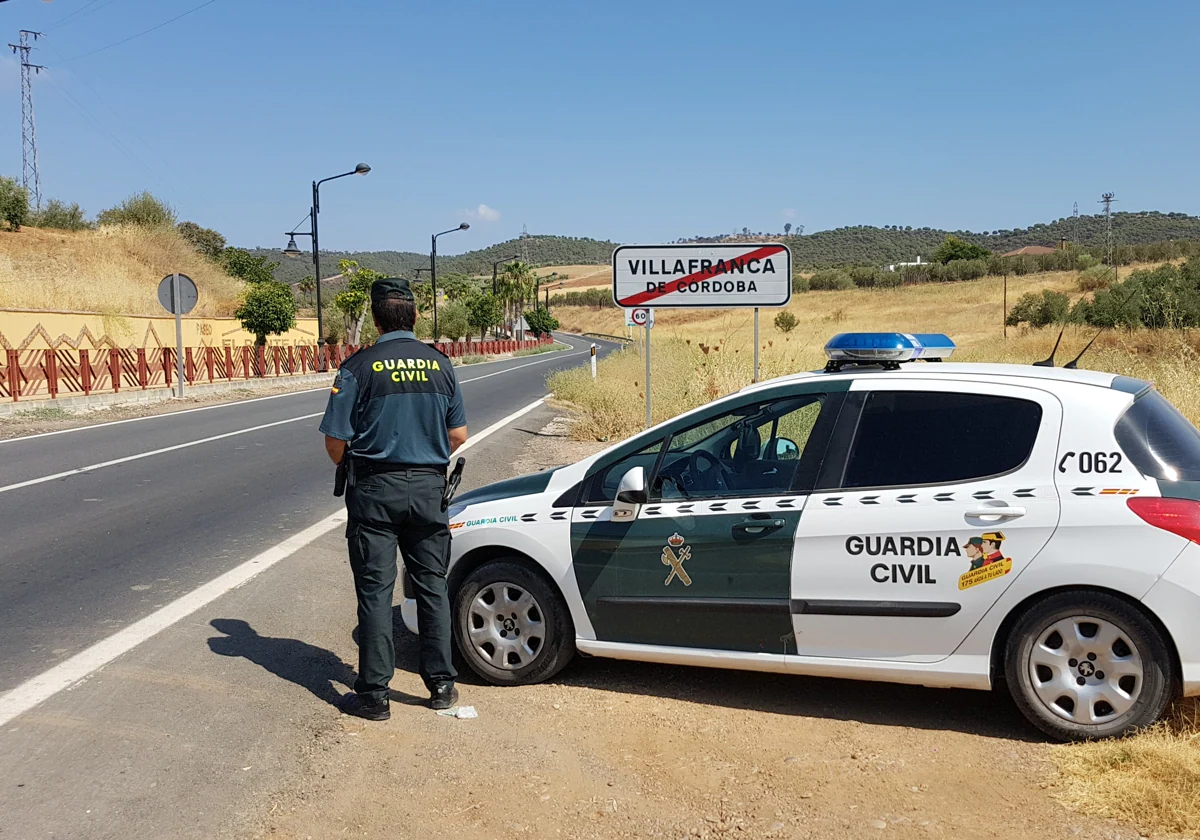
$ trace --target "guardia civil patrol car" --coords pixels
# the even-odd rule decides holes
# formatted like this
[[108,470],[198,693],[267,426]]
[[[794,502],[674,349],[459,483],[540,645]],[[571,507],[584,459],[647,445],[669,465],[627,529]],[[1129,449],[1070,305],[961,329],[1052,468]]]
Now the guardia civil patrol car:
[[[765,381],[670,420],[576,464],[486,486],[465,494],[451,508],[453,552],[450,576],[456,646],[473,671],[494,684],[532,684],[557,674],[576,654],[666,663],[982,689],[1004,684],[1029,720],[1056,739],[1114,736],[1155,722],[1174,694],[1200,695],[1200,433],[1148,383],[1114,374],[1041,366],[948,363],[954,345],[944,335],[842,334],[829,341],[827,369]],[[408,628],[417,631],[414,603],[408,599],[401,609]]]

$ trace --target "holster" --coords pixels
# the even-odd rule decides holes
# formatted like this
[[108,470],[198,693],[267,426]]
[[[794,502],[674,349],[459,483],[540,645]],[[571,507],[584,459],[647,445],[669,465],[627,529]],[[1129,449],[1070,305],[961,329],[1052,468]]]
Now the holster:
[[353,487],[355,484],[353,460],[348,453],[343,456],[342,460],[337,466],[335,472],[335,480],[333,493],[334,497],[343,497],[347,487]]

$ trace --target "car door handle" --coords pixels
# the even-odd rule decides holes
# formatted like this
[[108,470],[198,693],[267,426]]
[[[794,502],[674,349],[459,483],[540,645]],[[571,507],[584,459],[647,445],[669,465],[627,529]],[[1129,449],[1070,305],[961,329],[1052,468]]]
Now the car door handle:
[[732,525],[732,534],[756,537],[781,529],[787,524],[785,519],[747,519]]
[[999,521],[1018,518],[1026,515],[1027,511],[1023,506],[1000,506],[969,510],[963,515],[968,519],[981,519],[991,521]]

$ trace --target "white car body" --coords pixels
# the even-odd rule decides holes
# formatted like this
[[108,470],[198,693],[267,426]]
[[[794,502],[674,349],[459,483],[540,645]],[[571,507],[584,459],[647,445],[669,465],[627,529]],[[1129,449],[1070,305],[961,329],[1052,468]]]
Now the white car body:
[[[1161,496],[1163,483],[1136,470],[1114,436],[1114,424],[1145,384],[1098,372],[1015,365],[913,363],[894,370],[856,369],[798,374],[760,383],[646,431],[632,440],[645,443],[740,402],[829,389],[865,401],[870,393],[911,391],[1010,397],[1040,406],[1040,423],[1032,451],[1020,466],[1001,475],[921,487],[814,487],[805,494],[649,500],[632,514],[664,549],[644,541],[639,556],[664,583],[624,596],[620,587],[594,599],[581,589],[572,546],[612,521],[614,504],[591,502],[564,505],[562,498],[630,440],[529,482],[544,489],[522,494],[518,478],[510,496],[489,499],[486,487],[452,507],[451,585],[463,578],[464,568],[504,554],[528,558],[557,588],[571,615],[577,651],[599,657],[979,689],[992,688],[1006,628],[1031,600],[1057,590],[1087,589],[1108,592],[1139,605],[1160,623],[1170,641],[1183,694],[1200,695],[1200,544],[1147,523],[1128,506],[1128,499]],[[739,507],[747,513],[798,518],[790,545],[786,589],[776,597],[704,600],[671,575],[667,554],[673,537],[683,538],[696,582],[706,573],[704,530],[710,517],[727,517]],[[759,607],[781,623],[785,600],[792,628],[752,650],[711,646],[710,626],[724,623],[735,634]],[[969,537],[1004,529],[1003,558],[991,572],[967,577]],[[737,564],[752,562],[753,543],[746,553],[713,543],[729,565],[728,586],[734,588]],[[658,619],[674,628],[694,625],[702,630],[694,645],[655,628]],[[596,623],[606,610],[631,610],[618,632],[607,632]],[[406,599],[401,610],[408,629],[417,632],[414,602]],[[642,573],[624,561],[615,574],[622,580]],[[638,638],[638,620],[646,622],[646,638]],[[836,427],[827,441],[833,451]]]

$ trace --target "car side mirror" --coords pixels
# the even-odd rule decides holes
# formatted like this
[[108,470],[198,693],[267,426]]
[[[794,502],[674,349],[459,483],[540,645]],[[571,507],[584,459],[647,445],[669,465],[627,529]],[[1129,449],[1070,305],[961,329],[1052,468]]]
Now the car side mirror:
[[799,459],[799,449],[796,443],[789,439],[783,438],[776,438],[774,441],[774,451],[766,453],[769,460],[793,461]]
[[611,518],[615,521],[631,521],[637,518],[641,506],[647,502],[647,493],[645,483],[645,472],[642,466],[636,466],[627,471],[619,481]]

